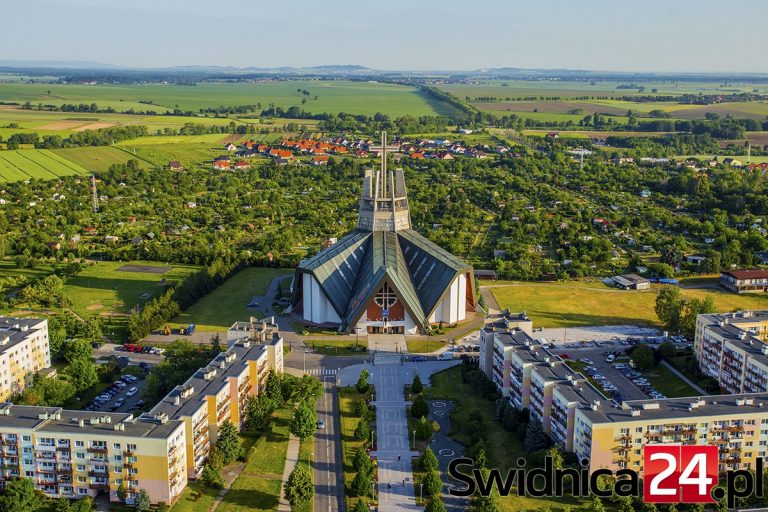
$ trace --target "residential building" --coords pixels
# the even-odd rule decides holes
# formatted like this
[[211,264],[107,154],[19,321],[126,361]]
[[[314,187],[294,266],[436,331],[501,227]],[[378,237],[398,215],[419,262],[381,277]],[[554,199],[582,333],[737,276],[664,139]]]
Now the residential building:
[[612,280],[617,287],[627,290],[646,290],[650,289],[650,281],[636,274],[625,274],[627,275],[613,276]]
[[768,291],[768,270],[756,269],[749,269],[745,270],[731,270],[721,272],[720,279],[720,285],[733,292],[739,293],[756,292],[763,292]]
[[483,328],[480,332],[480,347],[479,364],[480,370],[492,381],[494,342],[495,344],[494,333],[504,333],[519,329],[525,332],[529,335],[532,334],[532,322],[524,311],[519,313],[512,313],[507,309],[499,313],[491,314],[487,316]]
[[27,386],[31,385],[34,373],[51,366],[51,362],[47,319],[0,317],[0,401],[6,400],[15,394],[21,393]]
[[227,349],[173,390],[148,412],[137,417],[128,413],[99,413],[47,407],[18,406],[7,403],[0,404],[0,488],[9,478],[30,477],[38,490],[53,498],[76,498],[107,493],[111,501],[118,501],[117,490],[125,487],[128,504],[132,502],[140,490],[145,490],[153,503],[173,503],[185,488],[189,479],[197,478],[223,424],[228,421],[242,428],[247,401],[264,389],[270,371],[283,372],[283,342],[273,318],[234,323],[227,335]]

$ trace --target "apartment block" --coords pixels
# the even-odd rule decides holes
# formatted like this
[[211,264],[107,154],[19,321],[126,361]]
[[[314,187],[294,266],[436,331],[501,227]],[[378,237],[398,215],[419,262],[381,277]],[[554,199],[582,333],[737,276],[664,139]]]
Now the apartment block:
[[698,315],[694,343],[694,352],[702,372],[718,381],[722,390],[729,393],[757,393],[768,392],[768,326],[768,311],[743,311],[735,313]]
[[31,385],[34,374],[43,369],[50,367],[51,363],[47,319],[0,317],[0,401],[6,400],[15,394],[21,393],[27,386]]
[[527,409],[532,420],[540,421],[544,430],[556,445],[589,461],[591,471],[600,468],[642,470],[642,446],[651,443],[708,444],[720,447],[719,470],[755,468],[756,457],[765,457],[768,449],[768,390],[766,386],[768,359],[763,341],[768,327],[768,312],[743,312],[729,315],[700,315],[697,322],[696,352],[704,370],[719,379],[726,395],[617,402],[607,398],[581,374],[574,371],[558,356],[543,347],[526,332],[519,329],[484,329],[487,343],[491,346],[491,366],[483,370],[510,403],[520,409]]
[[491,373],[493,366],[494,333],[503,333],[515,330],[522,331],[532,336],[532,322],[525,312],[512,313],[507,309],[502,312],[490,315],[486,318],[483,329],[480,332],[480,347],[479,364],[480,370],[491,378]]
[[101,413],[4,404],[0,404],[0,488],[10,478],[25,477],[33,480],[37,489],[51,497],[77,498],[107,493],[112,501],[118,501],[117,492],[122,486],[126,491],[127,500],[130,504],[141,489],[147,491],[152,502],[172,503],[181,493],[189,480],[197,477],[222,425],[229,420],[239,429],[243,424],[245,407],[249,398],[263,391],[270,370],[283,372],[283,342],[273,318],[258,321],[252,318],[249,322],[237,322],[228,333],[228,348],[162,399],[150,412],[137,416],[126,413]]
[[754,469],[757,457],[765,457],[768,446],[768,393],[754,394],[724,395],[656,400],[627,401],[619,405],[612,401],[598,401],[589,406],[576,409],[574,440],[574,451],[578,457],[588,459],[592,470],[599,468],[619,469],[628,468],[639,471],[643,469],[642,445],[654,443],[676,443],[686,445],[705,444],[719,446],[719,470]]
[[720,276],[720,284],[727,289],[737,293],[764,292],[768,291],[768,270],[756,269],[748,269],[746,270],[733,270],[723,271]]

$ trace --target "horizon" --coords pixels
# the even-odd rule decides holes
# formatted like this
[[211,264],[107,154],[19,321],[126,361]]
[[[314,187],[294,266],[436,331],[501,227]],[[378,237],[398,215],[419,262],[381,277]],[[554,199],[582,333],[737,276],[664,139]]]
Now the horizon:
[[[741,0],[725,8],[714,0],[681,0],[671,5],[660,0],[650,0],[642,7],[595,0],[589,9],[559,0],[540,6],[507,4],[497,5],[491,0],[480,0],[470,9],[457,10],[458,2],[445,2],[438,8],[394,0],[383,10],[359,6],[350,0],[339,0],[331,7],[302,0],[261,10],[239,0],[224,0],[213,5],[203,0],[168,0],[161,2],[116,0],[107,4],[93,0],[33,0],[24,4],[0,5],[0,16],[7,21],[0,42],[16,49],[8,61],[84,62],[124,69],[164,69],[176,67],[299,68],[354,65],[387,72],[462,72],[497,68],[614,73],[695,74],[768,74],[768,63],[755,61],[747,49],[761,47],[762,22],[768,6],[758,0]],[[30,40],[25,21],[31,12],[46,12],[37,21],[36,37]],[[738,25],[727,37],[712,37],[708,32]],[[317,64],[336,61],[355,64]]]

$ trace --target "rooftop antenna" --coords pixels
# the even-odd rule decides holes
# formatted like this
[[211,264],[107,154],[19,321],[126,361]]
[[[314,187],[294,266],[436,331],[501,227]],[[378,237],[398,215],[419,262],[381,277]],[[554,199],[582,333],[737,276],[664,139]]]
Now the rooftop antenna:
[[98,213],[98,200],[96,184],[95,176],[93,173],[91,177],[92,193],[92,208],[94,213]]

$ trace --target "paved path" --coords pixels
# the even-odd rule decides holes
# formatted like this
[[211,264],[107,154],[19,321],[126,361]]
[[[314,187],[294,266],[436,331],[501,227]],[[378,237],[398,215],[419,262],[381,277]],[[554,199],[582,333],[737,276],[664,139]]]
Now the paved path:
[[702,395],[707,395],[711,394],[707,392],[680,372],[672,365],[668,362],[662,359],[660,363],[666,367],[674,374],[679,378],[685,382],[695,390]]
[[[287,481],[289,476],[296,466],[298,461],[298,457],[300,442],[299,438],[289,433],[289,438],[285,464],[282,479],[283,484]],[[283,485],[281,485],[279,499],[278,512],[291,512],[291,507],[287,500],[284,498]]]
[[[464,449],[462,445],[447,437],[450,430],[450,414],[454,407],[453,402],[445,400],[434,400],[429,402],[430,406],[429,420],[437,421],[440,425],[440,431],[434,435],[430,445],[438,460],[442,480],[444,484],[443,501],[448,512],[459,512],[468,510],[470,503],[469,499],[452,496],[447,493],[448,488],[456,487],[456,482],[449,479],[447,471],[448,465],[452,459],[462,456]],[[463,487],[463,484],[458,486]]]

